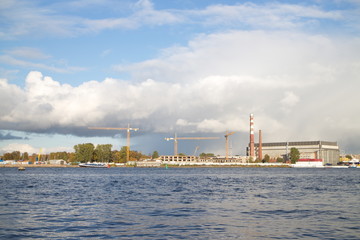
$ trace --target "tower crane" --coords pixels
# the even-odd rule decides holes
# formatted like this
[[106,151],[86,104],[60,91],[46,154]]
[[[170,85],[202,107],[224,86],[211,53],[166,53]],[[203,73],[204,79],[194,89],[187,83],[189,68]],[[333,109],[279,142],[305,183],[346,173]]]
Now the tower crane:
[[174,140],[174,155],[177,156],[178,154],[178,140],[202,140],[215,139],[219,139],[219,137],[177,137],[177,136],[176,132],[174,138],[165,138],[165,140],[170,141],[170,140]]
[[234,134],[236,132],[230,132],[226,131],[226,133],[224,137],[225,137],[226,143],[226,147],[225,145],[226,151],[226,157],[225,157],[227,161],[228,159],[229,150],[228,141],[228,137]]
[[200,147],[198,146],[196,146],[193,156],[194,155],[195,157],[198,150]]
[[88,129],[92,129],[109,130],[126,130],[127,132],[127,162],[130,160],[130,131],[137,131],[140,129],[138,128],[130,128],[130,124],[129,123],[127,128],[120,128],[104,127],[88,127]]

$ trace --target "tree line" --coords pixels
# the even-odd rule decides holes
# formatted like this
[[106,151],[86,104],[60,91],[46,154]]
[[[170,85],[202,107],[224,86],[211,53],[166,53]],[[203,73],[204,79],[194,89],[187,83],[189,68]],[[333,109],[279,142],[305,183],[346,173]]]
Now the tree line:
[[[74,163],[97,162],[107,162],[122,163],[126,163],[127,159],[127,147],[123,146],[120,150],[112,150],[112,144],[101,144],[95,145],[91,143],[85,143],[83,144],[78,144],[74,146],[74,152],[53,152],[49,154],[35,154],[30,155],[25,151],[22,155],[20,151],[14,151],[10,153],[4,153],[0,158],[4,160],[20,160],[33,162],[38,161],[44,161],[56,159],[62,159],[68,162]],[[158,158],[159,156],[158,152],[154,151],[152,155],[145,155],[140,152],[131,150],[129,153],[129,161],[138,161],[144,159],[153,158]]]

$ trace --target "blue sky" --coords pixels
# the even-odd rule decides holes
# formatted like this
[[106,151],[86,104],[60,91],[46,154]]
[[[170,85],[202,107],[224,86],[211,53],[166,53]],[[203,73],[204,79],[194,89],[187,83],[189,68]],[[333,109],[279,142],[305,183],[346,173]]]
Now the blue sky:
[[262,129],[264,141],[336,140],[344,153],[360,153],[359,99],[358,95],[360,71],[360,2],[355,0],[314,1],[177,1],[151,0],[129,1],[96,0],[58,1],[32,1],[4,0],[0,7],[0,152],[18,150],[31,152],[64,150],[72,151],[75,144],[89,142],[96,144],[111,143],[117,149],[126,144],[125,132],[88,130],[87,126],[125,127],[128,123],[141,129],[132,136],[132,149],[148,153],[156,150],[163,154],[172,154],[172,143],[164,141],[164,137],[173,136],[175,132],[180,136],[220,136],[219,141],[182,141],[178,150],[190,155],[198,145],[200,152],[212,152],[223,155],[225,150],[223,136],[226,130],[237,131],[232,137],[232,153],[243,155],[248,141],[250,112],[255,115],[255,129]]

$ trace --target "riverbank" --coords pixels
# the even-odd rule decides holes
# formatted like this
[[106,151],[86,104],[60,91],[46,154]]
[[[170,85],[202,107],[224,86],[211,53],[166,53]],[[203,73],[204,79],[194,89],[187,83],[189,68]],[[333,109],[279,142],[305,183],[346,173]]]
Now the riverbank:
[[[111,168],[135,168],[133,167],[140,168],[290,168],[290,166],[288,165],[283,164],[279,165],[273,165],[257,164],[253,163],[255,164],[223,164],[225,165],[219,164],[196,165],[174,164],[163,164],[159,166],[141,166],[127,165],[129,166],[124,165],[118,166],[109,164]],[[76,165],[66,165],[44,164],[39,165],[29,164],[1,164],[0,168],[17,168],[21,167],[28,168],[77,168],[80,166]]]
[[1,166],[0,164],[0,168],[17,168],[21,167],[28,168],[65,168],[78,167],[78,165],[68,165],[50,164],[43,164],[39,165],[29,164],[2,164]]
[[164,164],[160,167],[177,168],[289,168],[292,166],[283,164],[281,165],[273,165],[253,164],[232,164],[234,165],[226,164],[227,165],[216,164],[210,165],[212,164],[202,165],[179,165],[173,164],[175,165],[168,164]]

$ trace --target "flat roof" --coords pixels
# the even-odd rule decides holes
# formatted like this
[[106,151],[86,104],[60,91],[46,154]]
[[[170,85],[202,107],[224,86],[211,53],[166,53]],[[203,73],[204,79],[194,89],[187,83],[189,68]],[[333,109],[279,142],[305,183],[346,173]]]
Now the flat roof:
[[[265,147],[286,146],[302,146],[319,145],[337,146],[337,142],[323,141],[295,141],[293,142],[278,142],[266,143],[262,143],[262,146]],[[259,145],[259,143],[255,143],[255,146],[258,147]]]

